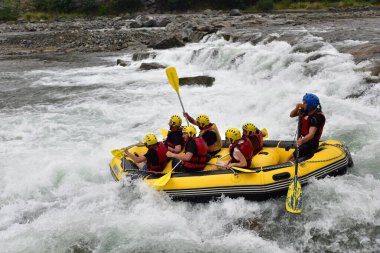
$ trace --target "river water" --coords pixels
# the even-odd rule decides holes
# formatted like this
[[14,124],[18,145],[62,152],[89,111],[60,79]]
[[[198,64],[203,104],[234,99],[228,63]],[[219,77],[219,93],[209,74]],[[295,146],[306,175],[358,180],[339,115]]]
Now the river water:
[[322,139],[332,138],[343,141],[350,147],[355,165],[345,176],[312,181],[304,189],[305,206],[302,215],[292,215],[285,211],[285,197],[258,202],[227,198],[204,204],[173,202],[164,194],[151,189],[141,182],[136,188],[126,187],[114,182],[109,172],[108,163],[112,157],[110,150],[140,141],[147,132],[159,133],[159,128],[166,126],[171,114],[182,114],[176,94],[167,81],[164,70],[138,71],[141,60],[125,68],[116,65],[116,58],[131,59],[131,53],[95,54],[35,57],[3,60],[1,64],[0,83],[0,246],[0,252],[380,252],[380,176],[379,172],[380,152],[380,83],[372,84],[362,96],[349,96],[365,90],[368,74],[360,71],[367,63],[356,64],[351,55],[339,53],[337,47],[365,43],[365,40],[343,40],[330,43],[304,30],[300,31],[295,44],[265,38],[256,45],[227,42],[217,35],[208,36],[202,42],[175,49],[156,51],[157,57],[142,62],[154,61],[177,67],[178,76],[210,75],[217,79],[212,87],[191,86],[181,87],[180,93],[186,110],[193,116],[202,113],[207,114],[223,133],[229,127],[240,127],[246,120],[268,129],[270,139],[294,139],[297,122],[288,116],[290,111],[306,92],[313,92],[319,96],[327,121]]

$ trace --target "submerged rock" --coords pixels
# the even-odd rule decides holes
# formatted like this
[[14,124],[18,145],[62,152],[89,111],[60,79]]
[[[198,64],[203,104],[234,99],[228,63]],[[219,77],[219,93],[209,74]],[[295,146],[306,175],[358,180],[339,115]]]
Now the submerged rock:
[[151,62],[153,63],[143,63],[141,64],[139,69],[142,70],[147,70],[158,69],[162,69],[168,67],[165,65],[163,65],[159,63]]
[[206,76],[195,76],[193,77],[185,77],[179,78],[179,84],[182,85],[200,85],[208,87],[211,87],[213,84],[215,80],[215,78],[214,77]]
[[122,60],[121,59],[117,59],[117,65],[119,65],[123,67],[130,66],[131,64],[131,62]]

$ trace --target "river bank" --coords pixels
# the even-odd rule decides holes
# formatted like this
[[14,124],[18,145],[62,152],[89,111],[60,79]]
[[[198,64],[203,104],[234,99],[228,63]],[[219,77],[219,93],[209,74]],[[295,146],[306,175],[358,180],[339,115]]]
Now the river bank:
[[[0,24],[0,57],[4,58],[36,55],[43,54],[55,54],[126,51],[144,52],[150,49],[164,49],[183,46],[187,43],[198,42],[208,34],[218,33],[227,40],[245,43],[256,44],[263,41],[282,40],[292,44],[297,40],[297,31],[307,30],[329,42],[334,43],[347,40],[360,41],[360,43],[351,43],[351,46],[337,47],[340,52],[351,53],[357,62],[369,61],[373,63],[369,69],[374,77],[380,74],[380,42],[378,36],[379,32],[380,8],[363,8],[361,9],[347,9],[343,11],[303,12],[251,13],[239,13],[206,10],[201,13],[175,14],[150,14],[128,15],[116,17],[101,17],[66,19],[58,19],[51,21],[28,22],[24,21],[6,22]],[[301,50],[313,50],[314,48]]]

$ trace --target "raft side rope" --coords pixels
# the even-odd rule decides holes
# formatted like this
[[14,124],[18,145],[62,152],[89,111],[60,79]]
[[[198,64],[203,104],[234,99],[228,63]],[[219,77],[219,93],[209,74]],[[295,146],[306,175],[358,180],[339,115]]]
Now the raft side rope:
[[348,155],[349,153],[348,149],[345,145],[339,144],[329,144],[324,142],[319,146],[328,146],[326,145],[334,146],[338,148],[342,151],[339,155],[326,159],[320,160],[312,160],[314,161],[307,160],[301,163],[312,163],[325,162],[336,159],[345,154]]

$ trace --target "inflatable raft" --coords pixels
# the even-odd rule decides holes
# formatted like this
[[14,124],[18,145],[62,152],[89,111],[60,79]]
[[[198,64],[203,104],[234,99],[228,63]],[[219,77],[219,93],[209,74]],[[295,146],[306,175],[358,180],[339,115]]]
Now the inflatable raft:
[[[116,181],[121,181],[125,178],[133,181],[141,177],[148,184],[158,190],[162,190],[174,199],[188,200],[198,202],[220,197],[223,195],[231,197],[244,197],[248,199],[260,200],[285,194],[295,174],[295,164],[291,162],[285,162],[287,157],[293,152],[295,147],[293,141],[284,141],[266,140],[262,151],[253,157],[249,171],[242,171],[224,168],[217,165],[221,161],[225,161],[229,159],[227,144],[225,142],[221,151],[216,156],[212,157],[203,171],[190,173],[176,172],[171,173],[170,179],[164,186],[156,186],[155,183],[160,178],[172,170],[172,164],[176,165],[177,161],[170,161],[162,173],[152,173],[139,171],[134,163],[128,158],[120,158],[114,157],[110,163],[110,172]],[[298,174],[298,179],[302,185],[307,183],[310,178],[322,178],[329,175],[331,176],[342,175],[346,173],[348,167],[353,166],[353,162],[348,148],[341,142],[334,140],[326,140],[320,142],[319,148],[312,157],[302,157],[299,159]],[[141,144],[129,146],[129,153],[145,154],[147,149]]]

